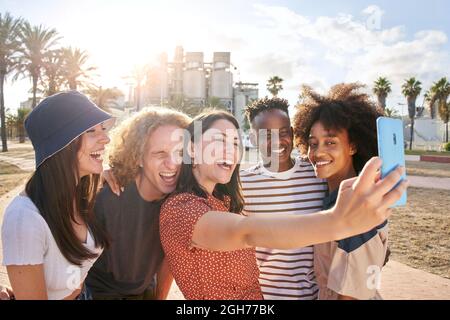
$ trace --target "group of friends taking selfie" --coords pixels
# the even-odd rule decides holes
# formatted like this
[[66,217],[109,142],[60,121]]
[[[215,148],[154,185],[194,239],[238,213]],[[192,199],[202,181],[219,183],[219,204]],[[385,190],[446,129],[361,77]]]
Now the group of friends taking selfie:
[[15,197],[6,209],[2,227],[3,261],[11,284],[11,288],[0,288],[4,299],[69,300],[131,300],[166,299],[174,279],[185,299],[255,300],[270,299],[329,300],[376,299],[379,286],[369,279],[388,261],[387,221],[391,213],[391,207],[407,189],[407,181],[398,183],[405,169],[401,166],[382,179],[380,174],[381,160],[377,155],[376,119],[383,115],[358,84],[337,84],[324,96],[305,86],[302,101],[291,119],[287,100],[278,97],[258,99],[246,107],[245,114],[250,124],[250,137],[260,156],[259,162],[244,169],[240,167],[244,151],[239,123],[231,113],[218,110],[207,111],[192,119],[182,112],[163,107],[147,107],[114,126],[114,118],[77,91],[59,93],[43,100],[27,117],[24,125],[35,150],[36,168],[21,194]]

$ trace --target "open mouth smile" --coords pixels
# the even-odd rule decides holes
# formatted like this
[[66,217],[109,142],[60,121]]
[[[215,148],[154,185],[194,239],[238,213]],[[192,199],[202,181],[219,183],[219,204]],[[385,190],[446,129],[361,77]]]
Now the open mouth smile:
[[332,161],[330,160],[326,161],[319,161],[315,162],[315,166],[318,168],[321,168],[326,166],[332,163]]
[[176,180],[176,172],[160,172],[159,174],[162,180],[168,183],[174,183]]
[[234,163],[232,162],[234,161],[228,160],[220,160],[215,163],[220,167],[225,170],[230,171]]
[[103,156],[105,151],[106,150],[102,149],[100,150],[99,150],[92,152],[89,154],[92,159],[98,162],[102,162],[103,160]]

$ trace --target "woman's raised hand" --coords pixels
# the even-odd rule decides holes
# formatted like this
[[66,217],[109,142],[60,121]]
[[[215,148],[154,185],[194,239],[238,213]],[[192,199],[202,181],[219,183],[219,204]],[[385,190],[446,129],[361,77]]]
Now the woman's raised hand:
[[360,175],[354,178],[342,181],[340,187],[336,204],[332,210],[334,218],[337,218],[339,227],[338,230],[342,230],[342,236],[339,232],[339,238],[345,238],[352,235],[366,232],[382,223],[391,215],[391,211],[390,207],[399,199],[406,190],[408,185],[408,181],[403,181],[399,183],[401,177],[405,169],[400,167],[393,171],[383,179],[380,179],[380,170],[382,161],[379,157],[374,157],[366,163]]

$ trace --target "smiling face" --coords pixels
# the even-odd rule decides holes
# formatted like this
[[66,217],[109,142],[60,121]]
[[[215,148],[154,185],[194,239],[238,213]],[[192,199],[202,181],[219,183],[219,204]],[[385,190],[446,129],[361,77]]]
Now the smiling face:
[[240,149],[240,139],[238,131],[234,124],[227,120],[221,119],[214,122],[211,127],[204,132],[199,140],[195,142],[193,146],[194,156],[194,164],[193,173],[199,183],[207,192],[212,193],[217,184],[226,184],[230,181],[234,171],[240,159],[241,154]]
[[289,116],[283,111],[279,109],[272,109],[260,113],[253,119],[252,124],[253,134],[256,135],[258,147],[265,164],[270,164],[270,169],[279,172],[288,170],[292,167],[291,154],[293,147],[293,132],[292,130]]
[[145,198],[152,199],[159,199],[174,191],[176,186],[180,170],[182,157],[181,156],[183,145],[183,129],[172,125],[165,125],[157,128],[149,135],[142,158],[139,164],[141,171],[137,179],[141,193],[145,193]]
[[87,175],[92,174],[101,174],[103,171],[103,156],[105,149],[105,145],[111,141],[107,135],[107,130],[103,124],[99,124],[83,133],[81,136],[81,145],[79,151],[77,152],[78,160],[79,176],[80,178]]
[[337,189],[341,181],[351,177],[356,176],[352,161],[352,155],[355,154],[355,147],[350,143],[347,130],[328,130],[323,126],[321,122],[316,122],[312,127],[310,131],[308,153],[308,157],[314,168],[316,174],[318,178],[327,179],[330,191]]

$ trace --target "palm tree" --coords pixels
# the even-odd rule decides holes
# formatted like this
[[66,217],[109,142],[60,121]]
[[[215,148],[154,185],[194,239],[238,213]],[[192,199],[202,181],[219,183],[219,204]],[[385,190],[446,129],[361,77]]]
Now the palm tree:
[[150,68],[146,65],[142,66],[135,66],[130,77],[126,77],[134,82],[135,88],[135,98],[136,110],[139,111],[141,107],[141,99],[142,87],[146,81],[149,69]]
[[424,104],[425,102],[428,106],[430,113],[431,118],[433,119],[435,115],[434,116],[434,111],[433,104],[435,103],[435,99],[434,95],[431,90],[432,89],[429,89],[425,92],[424,97]]
[[414,120],[416,113],[416,100],[422,89],[421,82],[412,77],[413,78],[406,79],[402,87],[402,91],[403,95],[407,98],[408,112],[409,117],[411,121],[410,138],[410,142],[409,149],[412,150],[412,145],[414,130]]
[[439,107],[442,105],[445,105],[450,94],[450,84],[446,77],[443,77],[433,85],[433,87]]
[[41,76],[45,57],[46,55],[53,45],[55,45],[59,38],[55,29],[46,29],[43,25],[36,26],[32,26],[27,22],[22,24],[21,41],[23,46],[22,50],[22,54],[19,61],[18,71],[14,79],[16,79],[21,75],[30,77],[32,81],[32,92],[33,96],[32,101],[32,108],[36,107],[37,101],[36,95],[38,82]]
[[7,76],[16,66],[16,60],[17,54],[21,45],[19,39],[22,21],[23,20],[12,17],[8,12],[4,14],[0,13],[0,118],[1,130],[2,152],[7,152],[8,150],[7,146],[6,125],[5,107],[4,102],[4,84]]
[[109,112],[111,107],[117,106],[117,99],[124,95],[119,89],[115,88],[109,88],[103,89],[100,85],[99,87],[95,86],[91,86],[86,92],[89,96],[96,104],[99,107]]
[[268,81],[266,86],[268,91],[272,94],[273,97],[277,97],[278,93],[282,90],[283,90],[282,82],[284,81],[283,79],[277,76],[272,76]]
[[446,108],[445,104],[447,103],[447,99],[450,94],[450,84],[446,77],[443,77],[433,84],[430,90],[432,94],[432,100],[433,106],[436,101],[438,102],[438,109],[444,108],[445,109]]
[[46,96],[52,95],[60,91],[63,86],[64,82],[64,58],[61,50],[59,49],[57,50],[52,50],[48,51],[43,60],[43,66],[44,76],[42,80],[42,85],[44,88],[44,92]]
[[379,107],[380,107],[384,110],[386,107],[386,99],[388,95],[392,90],[391,89],[391,84],[389,80],[385,77],[380,77],[374,82],[373,93],[377,96]]
[[24,122],[26,118],[26,117],[31,111],[31,109],[29,108],[22,107],[17,110],[17,118],[16,116],[17,124],[17,129],[19,136],[19,143],[24,143],[25,141],[25,133]]
[[439,104],[439,114],[442,120],[446,125],[446,131],[445,142],[447,143],[449,142],[448,137],[448,125],[450,118],[450,102],[443,104]]
[[208,102],[207,104],[208,108],[212,109],[216,109],[221,110],[228,111],[227,107],[223,104],[220,98],[213,96],[208,98]]
[[384,116],[392,118],[396,118],[400,117],[398,111],[392,108],[393,109],[386,107],[384,110]]
[[446,137],[445,139],[448,143],[448,133],[449,111],[449,104],[447,100],[450,95],[450,84],[446,77],[443,77],[433,84],[430,90],[433,92],[433,102],[436,101],[438,102],[438,112],[440,117],[446,125]]
[[97,68],[95,67],[86,67],[86,64],[89,58],[89,56],[86,51],[83,51],[77,48],[68,47],[63,49],[64,63],[65,76],[70,90],[77,90],[78,86],[86,86],[88,85],[87,81],[90,77],[89,73]]
[[440,84],[438,80],[436,83],[435,81],[429,90],[428,90],[426,95],[425,98],[427,102],[428,100],[429,109],[431,118],[434,119],[436,116],[436,110],[435,105],[438,100],[438,93],[440,90]]
[[11,139],[12,139],[16,136],[17,126],[18,121],[17,120],[17,115],[10,114],[6,114],[6,122],[7,136]]

